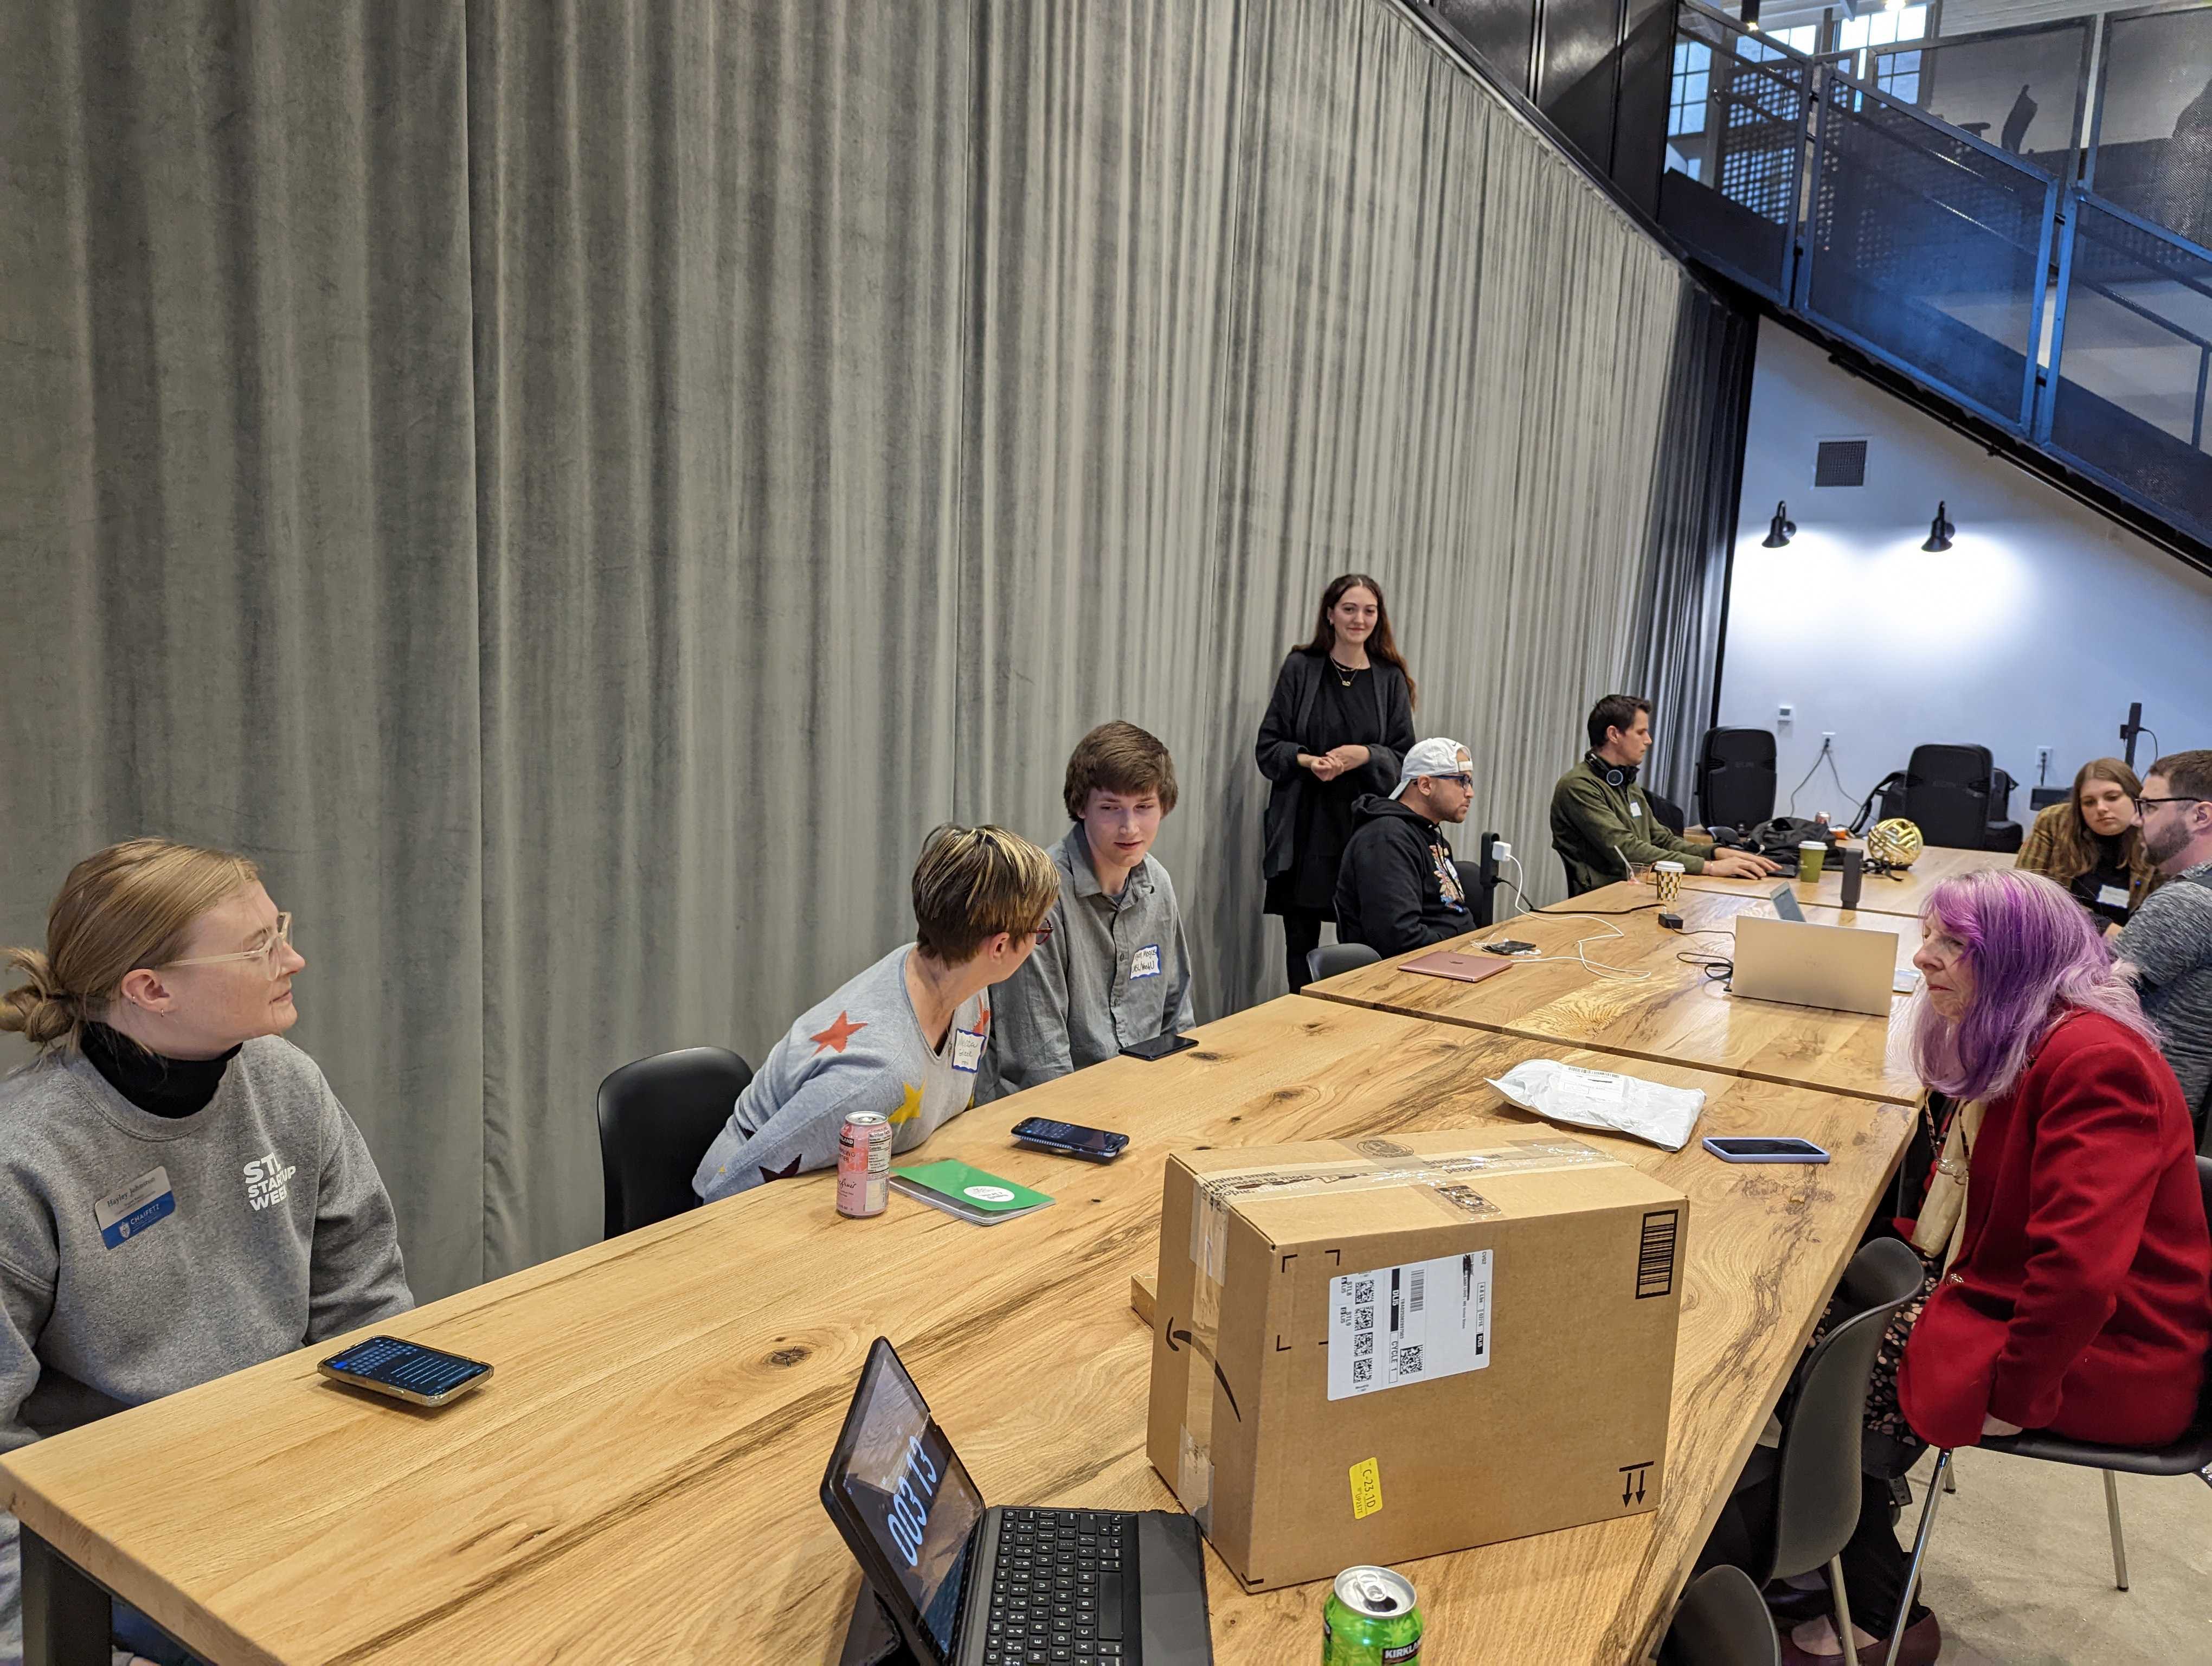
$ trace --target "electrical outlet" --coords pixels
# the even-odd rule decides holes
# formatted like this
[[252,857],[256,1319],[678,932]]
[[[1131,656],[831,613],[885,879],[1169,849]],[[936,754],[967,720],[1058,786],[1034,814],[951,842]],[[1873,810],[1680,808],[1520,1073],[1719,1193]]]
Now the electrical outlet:
[[1794,721],[1794,705],[1790,703],[1782,703],[1778,706],[1778,723],[1784,725],[1791,724]]
[[2046,745],[2037,747],[2037,758],[2039,778],[2046,775],[2053,748],[2050,745]]
[[1822,746],[1824,751],[1832,750],[1836,738],[1836,732],[1824,731],[1822,734]]

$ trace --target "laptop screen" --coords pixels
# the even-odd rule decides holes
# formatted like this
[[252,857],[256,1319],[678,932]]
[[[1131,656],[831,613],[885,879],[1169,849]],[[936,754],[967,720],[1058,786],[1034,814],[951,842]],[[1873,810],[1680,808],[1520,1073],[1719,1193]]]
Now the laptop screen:
[[849,1459],[835,1482],[848,1505],[909,1596],[942,1655],[950,1657],[961,1598],[964,1566],[984,1507],[979,1493],[890,1348],[879,1344],[872,1355],[848,1416]]

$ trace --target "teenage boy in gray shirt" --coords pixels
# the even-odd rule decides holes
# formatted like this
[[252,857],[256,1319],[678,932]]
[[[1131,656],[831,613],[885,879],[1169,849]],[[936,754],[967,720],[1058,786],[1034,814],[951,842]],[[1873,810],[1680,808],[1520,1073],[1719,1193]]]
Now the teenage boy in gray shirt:
[[976,1097],[985,1102],[1097,1063],[1131,1044],[1188,1028],[1194,1022],[1193,969],[1174,889],[1165,868],[1148,853],[1165,815],[1176,806],[1177,789],[1170,751],[1158,739],[1127,722],[1102,724],[1082,739],[1069,758],[1063,799],[1074,826],[1050,853],[1060,879],[1048,938],[995,994],[996,1038]]
[[2196,1120],[2200,1142],[2205,1137],[2208,1107],[2212,1107],[2212,750],[2196,750],[2164,757],[2154,763],[2142,781],[2141,836],[2144,855],[2167,879],[2137,908],[2114,945],[2116,956],[2138,983],[2145,1013],[2160,1031],[2163,1047]]
[[844,1117],[855,1110],[884,1114],[892,1126],[894,1152],[907,1152],[970,1104],[995,1031],[988,988],[1014,973],[1048,932],[1045,919],[1059,881],[1048,854],[1016,835],[988,827],[939,827],[926,843],[911,882],[917,935],[800,1016],[744,1089],[695,1174],[692,1189],[705,1201],[835,1164]]

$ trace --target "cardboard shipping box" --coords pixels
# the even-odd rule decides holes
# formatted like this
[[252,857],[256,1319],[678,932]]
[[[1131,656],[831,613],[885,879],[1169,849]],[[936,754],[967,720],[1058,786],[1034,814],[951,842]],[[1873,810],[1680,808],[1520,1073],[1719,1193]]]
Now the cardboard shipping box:
[[1555,1134],[1502,1144],[1490,1129],[1267,1147],[1209,1149],[1172,1154],[1166,1167],[1148,1424],[1148,1456],[1249,1590],[1327,1578],[1355,1563],[1390,1564],[1656,1508],[1662,1485],[1688,1214],[1685,1195],[1580,1140]]

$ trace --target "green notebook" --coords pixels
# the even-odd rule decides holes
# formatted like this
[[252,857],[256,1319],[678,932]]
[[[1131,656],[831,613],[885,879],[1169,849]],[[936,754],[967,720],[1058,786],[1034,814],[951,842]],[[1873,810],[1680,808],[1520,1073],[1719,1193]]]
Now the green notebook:
[[975,1225],[995,1225],[1049,1206],[1054,1200],[1050,1196],[958,1161],[948,1159],[915,1166],[892,1168],[891,1188]]

